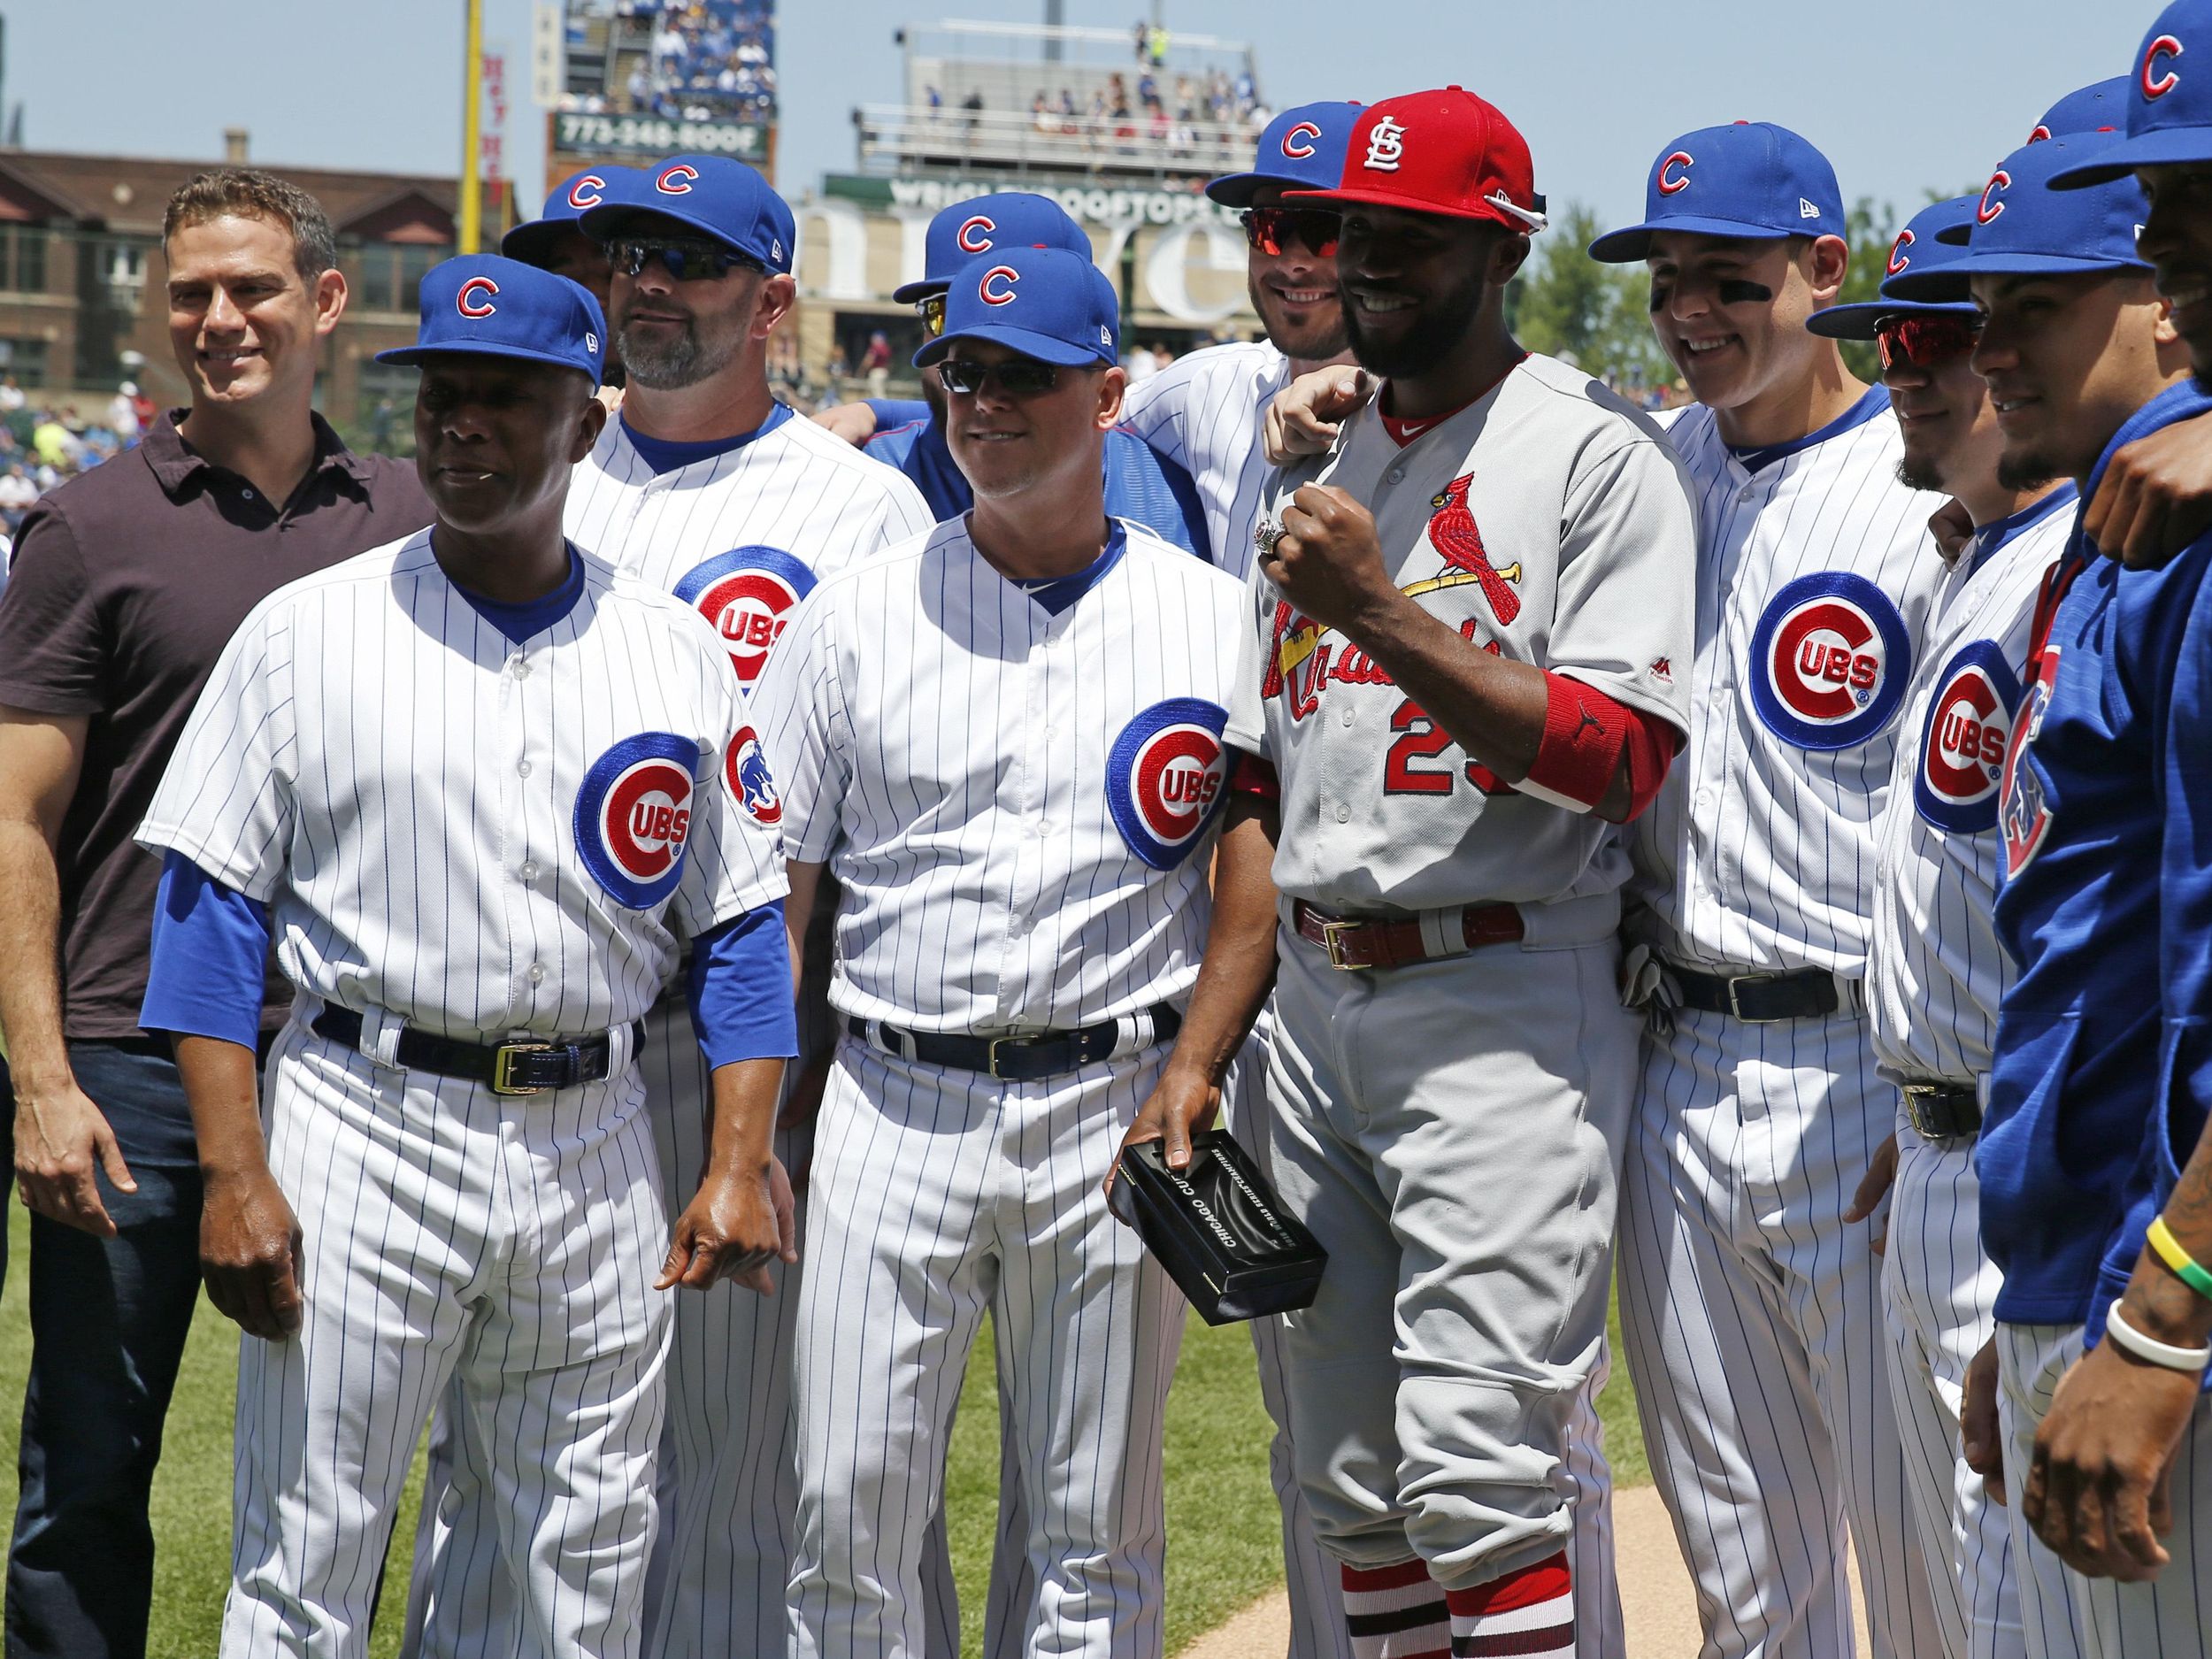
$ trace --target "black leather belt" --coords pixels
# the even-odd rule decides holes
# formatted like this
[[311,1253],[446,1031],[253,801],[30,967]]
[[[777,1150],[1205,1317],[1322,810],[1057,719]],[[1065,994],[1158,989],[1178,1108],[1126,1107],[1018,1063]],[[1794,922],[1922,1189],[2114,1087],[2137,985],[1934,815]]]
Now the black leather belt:
[[1981,1110],[1978,1091],[1973,1086],[1938,1081],[1913,1081],[1900,1086],[1906,1115],[1917,1133],[1925,1141],[1944,1141],[1977,1135],[1981,1123]]
[[1669,963],[1666,969],[1679,988],[1682,1006],[1700,1011],[1726,1014],[1747,1023],[1768,1023],[1832,1016],[1847,1005],[1835,976],[1824,970],[1814,969],[1728,976],[1708,973]]
[[[915,1032],[856,1017],[848,1017],[845,1026],[855,1038],[909,1061],[984,1073],[1001,1080],[1031,1081],[1074,1071],[1111,1057],[1121,1039],[1121,1022],[1109,1021],[1079,1029],[1050,1031],[995,1039],[962,1034]],[[1142,1011],[1152,1022],[1155,1045],[1171,1042],[1180,1029],[1180,1014],[1164,1002]]]
[[[436,1036],[409,1026],[400,1032],[394,1056],[397,1066],[480,1083],[501,1095],[530,1095],[605,1079],[610,1073],[611,1041],[609,1035],[565,1041],[519,1040],[489,1046]],[[347,1009],[326,1005],[311,1023],[311,1030],[330,1041],[357,1050],[364,1027],[363,1015]]]

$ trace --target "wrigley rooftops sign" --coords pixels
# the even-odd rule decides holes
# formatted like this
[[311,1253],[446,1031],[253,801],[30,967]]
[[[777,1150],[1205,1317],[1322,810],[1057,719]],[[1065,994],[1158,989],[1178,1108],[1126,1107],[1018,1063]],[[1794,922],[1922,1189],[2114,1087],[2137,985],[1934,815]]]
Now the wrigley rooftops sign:
[[1173,225],[1210,220],[1233,225],[1237,216],[1195,191],[1095,186],[1054,187],[1039,179],[970,174],[949,178],[918,178],[833,174],[825,177],[821,194],[869,206],[933,212],[956,203],[999,191],[1027,191],[1056,200],[1072,218],[1100,225]]

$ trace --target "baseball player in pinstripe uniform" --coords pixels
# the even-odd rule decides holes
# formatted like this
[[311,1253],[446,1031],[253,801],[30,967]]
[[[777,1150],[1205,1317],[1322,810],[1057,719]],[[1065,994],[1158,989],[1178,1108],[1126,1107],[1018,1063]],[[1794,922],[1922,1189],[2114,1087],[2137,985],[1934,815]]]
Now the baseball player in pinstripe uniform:
[[[793,301],[791,216],[756,172],[727,158],[688,157],[612,180],[583,224],[615,249],[611,322],[631,373],[621,411],[610,420],[570,487],[565,527],[580,546],[692,604],[722,635],[741,693],[749,693],[795,605],[823,576],[928,526],[931,515],[908,481],[772,401],[765,375],[765,343]],[[649,1659],[772,1651],[784,1641],[784,1600],[796,1503],[788,1363],[795,1306],[787,1267],[777,1267],[778,1294],[764,1301],[723,1286],[679,1303],[670,1363],[668,1422],[660,1472],[661,1516],[644,1617]],[[512,1624],[502,1580],[480,1569],[499,1521],[475,1453],[457,1446],[442,1502],[426,1501],[411,1629],[420,1630],[418,1652],[467,1659],[506,1653]],[[649,1016],[641,1058],[664,1181],[676,1192],[703,1161],[709,1085],[681,996],[670,996]],[[938,1529],[929,1555],[932,1655],[949,1659],[957,1651],[948,1556]],[[803,1105],[819,1086],[818,1074],[778,1133],[779,1155],[803,1172],[811,1141]],[[803,1047],[815,1056],[826,1047],[817,983],[802,1018]],[[770,812],[772,792],[749,766],[754,800]]]
[[[2031,1654],[2117,1655],[2202,1648],[2212,1565],[2212,1499],[2203,1478],[2212,1427],[2203,1387],[2212,1348],[2202,1252],[2202,972],[2203,580],[2212,545],[2200,538],[2162,570],[2130,572],[2102,558],[2078,524],[2037,611],[2024,698],[2004,762],[2000,819],[2007,862],[1997,930],[2019,968],[1998,1024],[1979,1159],[1984,1242],[2004,1276],[1995,1306],[1995,1417],[1970,1393],[1969,1450],[2010,1489],[2016,1550],[2063,1558],[2061,1595],[2042,1601],[2023,1579],[2023,1615]],[[2202,286],[2212,81],[2183,59],[2212,45],[2212,6],[2195,0],[2163,12],[2139,47],[2126,134],[2075,134],[2013,152],[1992,173],[1958,274],[1985,319],[1974,361],[2001,412],[2004,470],[2014,478],[2068,477],[2093,500],[2115,456],[2131,442],[2205,414]]]
[[[1276,1179],[1332,1258],[1314,1306],[1284,1321],[1292,1445],[1318,1533],[1340,1566],[1349,1643],[1358,1656],[1575,1652],[1567,1425],[1602,1342],[1615,1175],[1634,1079],[1636,1022],[1613,1005],[1624,819],[1655,792],[1686,715],[1671,664],[1687,654],[1691,517],[1679,471],[1656,431],[1579,373],[1521,350],[1504,326],[1500,297],[1543,219],[1525,143],[1498,111],[1456,88],[1389,100],[1359,112],[1334,188],[1286,199],[1342,212],[1337,280],[1355,356],[1385,382],[1378,402],[1350,415],[1327,458],[1290,469],[1271,488],[1229,732],[1256,795],[1279,772],[1279,846],[1271,802],[1224,841],[1220,891],[1262,886],[1266,858],[1286,904],[1249,927],[1218,920],[1185,1039],[1137,1133],[1168,1134],[1171,1164],[1276,972],[1268,1092]],[[1494,1171],[1476,1200],[1464,1172]]]
[[[1955,1659],[2009,1659],[2024,1653],[2007,1518],[1961,1455],[1961,1409],[1967,1366],[1991,1333],[1998,1275],[1981,1250],[1974,1148],[1999,1001],[2012,975],[1995,934],[1993,912],[2000,864],[1997,806],[2001,757],[2019,692],[2036,601],[2071,523],[2074,490],[2044,480],[2019,488],[1999,480],[1997,415],[1969,360],[1979,323],[1970,300],[1901,300],[1886,288],[1877,301],[1815,311],[1807,326],[1819,336],[1875,341],[1903,442],[1899,473],[1907,484],[1951,495],[1932,526],[1947,573],[1899,717],[1901,734],[1878,838],[1867,976],[1868,1022],[1883,1075],[1900,1087],[1896,1132],[1880,1148],[1847,1219],[1870,1218],[1889,1193],[1883,1278],[1891,1340],[1885,1343],[1919,1545],[1926,1559],[1945,1654]],[[1924,209],[1893,242],[1885,284],[1920,280],[1955,261],[1978,200],[1968,196]]]
[[[425,277],[419,344],[386,358],[420,365],[417,465],[439,516],[431,529],[279,589],[241,626],[195,711],[138,839],[167,856],[144,1020],[173,1033],[208,1179],[210,1294],[241,1326],[234,1582],[223,1627],[226,1655],[360,1655],[410,1450],[453,1372],[501,1509],[496,1570],[511,1578],[523,1644],[542,1653],[634,1654],[648,1555],[670,1288],[738,1274],[764,1291],[766,1263],[793,1256],[791,1192],[769,1143],[783,1060],[793,1049],[776,831],[748,807],[741,706],[718,639],[684,605],[574,549],[560,530],[571,470],[597,437],[603,318],[579,285],[501,257],[453,259]],[[673,967],[678,934],[693,940],[692,996],[714,1082],[714,1145],[670,1237],[649,1150],[634,1032]],[[272,921],[300,1000],[269,1061],[265,1134],[256,1101],[254,1031]]]
[[1855,1190],[1896,1116],[1895,1087],[1880,1077],[1862,1010],[1876,840],[1901,731],[1899,717],[1944,571],[1926,526],[1944,498],[1898,481],[1901,437],[1885,392],[1862,385],[1803,321],[1835,298],[1848,264],[1841,195],[1828,161],[1793,132],[1762,122],[1691,132],[1660,150],[1649,174],[1646,222],[1597,240],[1594,257],[1648,265],[1655,331],[1699,402],[1669,428],[1698,494],[1697,655],[1673,666],[1688,676],[1694,720],[1687,750],[1635,840],[1642,933],[1663,968],[1639,949],[1632,995],[1658,985],[1671,1008],[1653,1022],[1622,1203],[1622,1320],[1654,1473],[1699,1586],[1706,1655],[1848,1655],[1854,1644],[1841,1551],[1844,1517],[1855,1538],[1876,1655],[1930,1655],[1942,1646],[1924,1562],[1913,1543],[1901,1449],[1885,1367],[1881,1290],[1869,1230],[1845,1221]]
[[1120,405],[1117,323],[1081,257],[1056,249],[990,252],[953,280],[944,334],[923,348],[949,391],[951,444],[976,491],[974,511],[818,587],[770,662],[752,710],[781,787],[797,905],[828,872],[841,886],[832,1002],[847,1025],[820,1117],[797,1345],[802,1538],[790,1588],[795,1655],[891,1659],[921,1650],[920,1535],[941,1498],[946,1433],[971,1344],[989,1310],[1031,1524],[1025,1542],[1034,1586],[1021,1622],[1027,1653],[1156,1655],[1163,1641],[1161,1420],[1184,1310],[1163,1271],[1108,1214],[1101,1184],[1156,1071],[1196,972],[1209,911],[1205,872],[1228,763],[1222,743],[1238,589],[1227,577],[1103,510],[1098,451]]

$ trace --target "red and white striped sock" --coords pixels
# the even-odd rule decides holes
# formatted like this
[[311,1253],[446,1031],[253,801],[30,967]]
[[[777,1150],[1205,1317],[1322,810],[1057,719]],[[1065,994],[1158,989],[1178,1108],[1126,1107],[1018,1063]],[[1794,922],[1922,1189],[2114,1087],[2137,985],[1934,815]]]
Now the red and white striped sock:
[[1571,1574],[1564,1551],[1475,1588],[1448,1591],[1452,1659],[1574,1659],[1575,1636]]
[[1347,1626],[1355,1659],[1448,1659],[1452,1650],[1452,1632],[1444,1590],[1430,1578],[1425,1561],[1417,1558],[1379,1568],[1340,1567]]

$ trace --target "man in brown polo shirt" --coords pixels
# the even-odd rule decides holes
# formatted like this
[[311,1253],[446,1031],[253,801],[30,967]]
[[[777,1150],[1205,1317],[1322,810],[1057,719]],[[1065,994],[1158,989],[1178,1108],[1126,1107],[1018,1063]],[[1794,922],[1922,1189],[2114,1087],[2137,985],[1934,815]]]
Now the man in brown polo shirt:
[[[168,1043],[138,1028],[159,865],[131,840],[218,654],[250,609],[277,586],[424,526],[433,516],[411,465],[352,453],[310,407],[319,353],[347,301],[327,219],[311,197],[266,173],[226,169],[196,177],[171,199],[165,225],[172,345],[193,401],[156,420],[139,447],[48,494],[26,518],[0,606],[0,1023],[15,1079],[14,1163],[18,1190],[33,1214],[29,1268],[33,1352],[23,1421],[21,1492],[6,1575],[6,1659],[138,1655],[144,1648],[154,1553],[146,1506],[166,1410],[206,1255],[218,1261],[239,1241],[200,1236],[202,1184],[190,1118]],[[279,1026],[290,992],[273,975],[264,1026]]]

